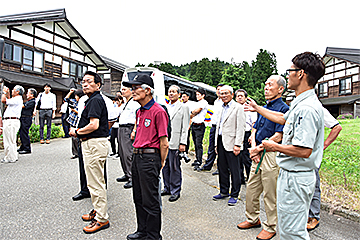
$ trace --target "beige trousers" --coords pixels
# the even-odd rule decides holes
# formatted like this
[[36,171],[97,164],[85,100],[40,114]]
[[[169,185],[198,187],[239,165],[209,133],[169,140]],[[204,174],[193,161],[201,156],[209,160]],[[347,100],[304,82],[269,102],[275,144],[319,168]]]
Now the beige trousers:
[[264,203],[267,219],[267,220],[262,222],[264,229],[269,232],[275,232],[277,223],[277,211],[276,192],[277,180],[279,173],[279,168],[276,162],[276,152],[267,152],[264,157],[261,165],[259,170],[257,174],[254,174],[258,164],[253,162],[251,169],[250,176],[247,184],[246,193],[246,215],[248,222],[252,223],[256,223],[259,218],[260,210],[260,196],[263,192]]
[[4,151],[5,155],[4,160],[8,161],[9,162],[14,162],[19,159],[18,158],[17,146],[16,142],[17,138],[17,133],[20,127],[20,120],[14,119],[7,119],[3,121],[3,137]]
[[108,220],[107,205],[107,199],[106,186],[104,176],[104,167],[107,156],[108,155],[109,147],[107,138],[95,138],[84,141],[81,143],[85,169],[87,180],[87,185],[89,189],[91,195],[91,199],[93,206],[96,211],[96,215],[95,219],[100,222],[105,222]]

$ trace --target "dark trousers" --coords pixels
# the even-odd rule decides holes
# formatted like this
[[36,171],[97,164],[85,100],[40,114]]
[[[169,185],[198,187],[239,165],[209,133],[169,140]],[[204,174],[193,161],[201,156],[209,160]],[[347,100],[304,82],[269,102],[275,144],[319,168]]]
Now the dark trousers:
[[245,170],[247,178],[245,179],[249,179],[251,166],[252,164],[252,160],[251,160],[248,148],[252,147],[248,141],[248,140],[251,134],[251,131],[246,131],[244,137],[243,149],[240,153],[240,174],[242,182],[240,183],[244,184],[245,183],[244,168],[245,166]]
[[153,153],[151,154],[134,154],[133,157],[132,171],[133,191],[133,197],[135,206],[137,222],[137,231],[139,232],[146,233],[146,239],[160,239],[161,223],[161,202],[159,177],[161,166],[160,153]]
[[188,131],[187,140],[187,144],[185,148],[185,151],[188,155],[188,151],[190,146],[190,139],[191,127],[189,127]]
[[[239,155],[237,156],[231,151],[226,151],[223,145],[222,140],[222,136],[219,135],[217,144],[218,156],[218,163],[217,161],[219,174],[220,192],[223,194],[229,194],[230,182],[230,176],[231,174],[231,197],[238,198],[239,193],[241,185],[240,168],[240,162]],[[229,172],[230,169],[230,173]]]
[[[78,140],[80,139],[76,139],[78,142],[78,157],[79,163],[80,181],[80,193],[86,195],[90,195],[89,189],[88,189],[84,163],[83,158],[81,145],[81,141]],[[105,183],[107,183],[107,176],[106,163],[105,161],[104,169],[104,173]]]
[[39,121],[40,129],[39,127],[40,139],[43,140],[44,140],[44,125],[46,120],[47,130],[47,134],[46,139],[49,140],[50,140],[51,136],[51,129],[52,115],[52,111],[51,109],[47,110],[40,109],[39,112]]
[[203,124],[198,125],[192,124],[192,133],[193,141],[195,146],[196,160],[198,163],[198,165],[201,165],[202,161],[203,151],[203,143],[202,145],[205,129],[205,125]]
[[116,142],[117,140],[119,145],[118,136],[118,128],[113,128],[115,127],[111,128],[110,141],[112,152],[112,154],[117,154],[118,152],[117,148],[116,150],[116,145],[115,140]]
[[29,134],[29,130],[31,126],[32,122],[32,117],[21,117],[20,120],[21,123],[20,128],[19,130],[21,143],[20,150],[29,151],[31,151],[30,139]]
[[69,127],[70,129],[68,122],[64,118],[66,114],[63,113],[61,116],[61,119],[64,133],[66,138],[70,137],[69,134]]
[[208,152],[208,156],[203,167],[206,170],[211,170],[211,168],[212,168],[216,158],[215,145],[215,139],[216,129],[216,125],[212,125],[211,129],[210,130],[209,141]]
[[182,178],[181,163],[178,156],[178,150],[176,150],[170,149],[166,160],[164,168],[162,169],[164,186],[164,191],[169,192],[173,195],[175,195],[180,194],[182,181]]

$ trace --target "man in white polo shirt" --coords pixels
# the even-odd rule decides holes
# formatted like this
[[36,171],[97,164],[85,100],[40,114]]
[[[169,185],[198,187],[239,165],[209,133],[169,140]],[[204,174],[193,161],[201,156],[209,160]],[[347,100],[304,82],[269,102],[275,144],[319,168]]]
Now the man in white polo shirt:
[[56,96],[55,94],[50,92],[52,86],[48,83],[47,82],[44,86],[44,92],[40,93],[36,99],[36,105],[34,106],[38,106],[37,105],[40,100],[39,118],[40,126],[39,130],[40,136],[40,142],[41,144],[45,143],[44,138],[44,129],[45,119],[46,121],[47,127],[46,144],[50,144],[51,130],[51,123],[53,118],[55,118],[56,104]]
[[121,111],[119,118],[118,139],[120,160],[121,166],[124,173],[124,176],[115,179],[119,182],[128,182],[124,186],[124,188],[132,188],[132,174],[131,172],[132,162],[133,146],[132,148],[133,141],[130,136],[133,130],[136,119],[136,110],[141,107],[139,103],[133,100],[132,96],[132,92],[130,88],[122,86],[121,91],[123,97],[126,98],[126,102],[123,104],[123,108]]
[[7,108],[4,113],[3,120],[4,118],[3,125],[3,139],[5,156],[1,163],[12,163],[18,161],[17,144],[16,146],[17,133],[20,127],[20,120],[21,112],[23,104],[22,94],[24,93],[24,89],[21,85],[16,85],[12,91],[12,98],[10,98],[10,91],[8,87],[4,86],[3,93],[1,98],[1,102],[7,105]]
[[201,88],[200,88],[196,90],[197,106],[191,113],[190,117],[192,121],[192,134],[193,140],[195,147],[196,159],[192,165],[193,167],[194,165],[194,170],[197,170],[202,163],[203,149],[203,145],[202,145],[204,133],[205,131],[205,126],[204,122],[207,111],[208,106],[208,102],[204,99],[206,94],[206,93],[205,89]]

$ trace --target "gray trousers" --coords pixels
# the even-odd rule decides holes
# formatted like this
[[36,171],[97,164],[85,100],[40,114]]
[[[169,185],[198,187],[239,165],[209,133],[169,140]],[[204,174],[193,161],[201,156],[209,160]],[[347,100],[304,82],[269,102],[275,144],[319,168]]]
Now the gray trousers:
[[118,136],[120,163],[122,168],[125,175],[131,182],[132,178],[132,174],[131,170],[132,166],[132,162],[133,146],[132,147],[133,142],[130,137],[130,135],[133,129],[133,125],[120,125],[118,129]]
[[50,140],[51,134],[51,130],[52,114],[53,110],[49,109],[48,110],[40,109],[39,112],[39,117],[40,129],[39,127],[40,139],[43,140],[44,138],[44,127],[45,121],[46,119],[47,130],[47,134],[46,139],[49,140]]
[[310,238],[306,227],[311,200],[314,192],[316,179],[314,170],[306,172],[292,172],[281,169],[279,175],[277,183],[277,202],[278,226],[281,240],[298,240],[302,239],[310,240]]
[[165,164],[164,168],[162,169],[164,185],[164,191],[168,192],[174,195],[180,194],[182,181],[182,177],[181,164],[180,160],[178,156],[178,150],[176,149],[169,149],[168,155]]
[[316,177],[316,181],[314,194],[311,203],[309,213],[309,217],[314,218],[315,218],[318,220],[320,220],[320,216],[321,200],[321,195],[320,182],[319,169],[316,169],[315,171]]
[[79,145],[78,141],[76,137],[71,137],[72,139],[72,146],[71,144],[72,154],[74,156],[78,156]]

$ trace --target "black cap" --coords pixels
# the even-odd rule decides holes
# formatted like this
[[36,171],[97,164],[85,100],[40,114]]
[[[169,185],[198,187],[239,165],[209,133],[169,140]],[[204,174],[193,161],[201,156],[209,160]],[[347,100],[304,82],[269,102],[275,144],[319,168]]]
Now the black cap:
[[191,97],[191,92],[187,91],[185,91],[182,93],[188,96]]
[[152,88],[154,88],[154,84],[153,79],[149,76],[145,74],[137,74],[132,81],[123,81],[123,85],[127,87],[131,87],[133,85],[137,85],[146,84],[150,86]]

